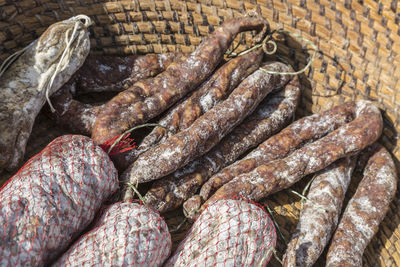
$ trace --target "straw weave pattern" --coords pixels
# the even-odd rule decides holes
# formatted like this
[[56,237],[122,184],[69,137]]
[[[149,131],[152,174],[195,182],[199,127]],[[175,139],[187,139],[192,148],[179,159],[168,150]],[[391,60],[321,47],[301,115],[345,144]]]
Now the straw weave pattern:
[[[347,0],[339,1],[317,0],[290,0],[286,1],[274,0],[203,0],[191,1],[169,0],[158,1],[152,0],[107,1],[93,0],[0,0],[0,63],[11,54],[24,47],[39,36],[51,24],[78,14],[85,14],[91,17],[94,23],[90,30],[91,36],[92,53],[114,55],[157,53],[172,51],[191,52],[214,28],[227,18],[243,16],[247,10],[255,9],[270,22],[272,29],[283,28],[313,41],[318,46],[318,53],[310,69],[300,76],[303,89],[301,104],[297,115],[301,116],[326,109],[347,100],[364,99],[372,100],[382,110],[385,126],[380,142],[394,155],[397,167],[400,167],[400,144],[397,133],[400,129],[400,80],[400,3],[396,0],[375,1],[371,0]],[[388,213],[378,232],[364,254],[364,265],[369,266],[400,266],[400,194],[397,193]],[[276,212],[276,218],[281,227],[283,234],[288,238],[295,227],[299,213],[300,204],[297,197],[286,190],[273,196],[265,202]],[[38,152],[55,137],[66,133],[41,113],[35,123],[33,133],[27,147],[27,158]],[[286,59],[296,70],[304,67],[312,51],[297,39],[287,36],[278,41],[278,54]],[[181,213],[168,214],[169,224],[179,224]],[[251,35],[247,33],[238,50],[243,50],[250,44]],[[182,239],[183,231],[188,228],[183,226],[182,231],[174,234],[173,239]],[[278,249],[282,252],[285,248],[278,236]],[[350,189],[354,192],[355,181]]]

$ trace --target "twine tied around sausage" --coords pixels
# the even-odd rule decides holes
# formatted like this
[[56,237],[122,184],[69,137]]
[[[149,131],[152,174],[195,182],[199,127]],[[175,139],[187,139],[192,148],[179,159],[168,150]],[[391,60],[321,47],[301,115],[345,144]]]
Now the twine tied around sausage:
[[[68,29],[65,34],[66,36],[66,46],[61,56],[54,72],[49,81],[45,85],[45,94],[46,100],[50,108],[53,113],[56,111],[51,103],[49,96],[49,91],[53,84],[55,78],[62,70],[61,65],[66,55],[70,52],[72,44],[78,36],[79,33],[77,32],[80,21],[84,19],[84,26],[89,27],[92,23],[91,19],[85,15],[78,15],[74,17],[76,20],[71,36],[68,36],[72,29]],[[14,53],[8,57],[3,62],[0,67],[0,78],[4,74],[7,69],[22,55],[31,47],[36,43],[36,40],[22,49]]]
[[77,21],[75,23],[70,38],[69,35],[71,29],[68,29],[65,34],[66,36],[66,42],[67,44],[62,54],[54,72],[50,79],[50,81],[46,87],[46,99],[50,108],[53,113],[56,111],[51,103],[49,96],[49,91],[51,88],[53,84],[54,80],[57,75],[61,70],[60,68],[63,61],[66,55],[70,52],[71,46],[73,42],[77,38],[79,33],[77,31],[79,24],[79,22],[81,19],[85,21],[84,25],[85,27],[89,27],[92,23],[90,19],[90,18],[85,15],[79,15],[75,17]]
[[[273,37],[274,33],[291,35],[300,40],[304,40],[306,44],[311,46],[314,51],[305,67],[298,71],[292,72],[281,72],[273,71],[263,68],[258,68],[265,72],[270,74],[283,75],[297,75],[303,73],[310,67],[314,60],[318,49],[316,45],[311,41],[304,37],[300,35],[295,34],[287,30],[281,29],[274,30],[266,36],[262,42],[246,50],[239,53],[238,54],[234,52],[238,47],[240,42],[243,38],[243,35],[241,35],[241,39],[236,46],[231,51],[227,51],[228,57],[234,57],[244,55],[252,51],[261,47],[266,55],[273,55],[277,52],[278,45],[277,47],[276,41]],[[284,59],[278,55],[274,55],[281,60],[284,61]],[[272,46],[272,49],[269,49],[268,46]]]

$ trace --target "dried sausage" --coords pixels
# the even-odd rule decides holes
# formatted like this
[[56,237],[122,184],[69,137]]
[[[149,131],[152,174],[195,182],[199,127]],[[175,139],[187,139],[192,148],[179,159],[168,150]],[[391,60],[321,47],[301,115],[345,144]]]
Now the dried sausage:
[[343,158],[327,167],[316,175],[311,183],[308,195],[303,207],[297,227],[289,243],[283,258],[283,266],[291,267],[296,266],[313,266],[321,254],[328,243],[337,225],[346,191],[351,180],[352,173],[356,162],[356,156]]
[[378,230],[380,224],[389,208],[389,204],[394,197],[397,185],[397,175],[395,166],[392,158],[388,151],[381,145],[375,143],[366,150],[370,157],[364,170],[364,176],[357,188],[355,195],[350,200],[341,218],[330,245],[327,256],[326,266],[362,266],[362,256],[365,249],[372,238]]
[[[60,88],[84,62],[90,48],[89,32],[87,28],[91,21],[87,16],[79,15],[52,25],[36,40],[27,47],[25,51],[9,68],[2,76],[0,80],[0,173],[5,169],[12,171],[19,166],[22,162],[27,142],[31,132],[35,119],[46,100],[46,96],[50,96]],[[71,32],[76,34],[68,47],[67,37]],[[59,70],[57,75],[53,76],[58,66]],[[85,19],[85,24],[80,20]],[[59,62],[63,54],[64,58]],[[67,53],[63,53],[68,48]],[[52,77],[54,81],[51,85]]]

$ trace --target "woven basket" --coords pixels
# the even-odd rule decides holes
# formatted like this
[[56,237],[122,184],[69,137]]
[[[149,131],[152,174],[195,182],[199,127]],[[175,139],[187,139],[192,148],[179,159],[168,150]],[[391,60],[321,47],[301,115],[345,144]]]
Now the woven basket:
[[[311,68],[301,75],[303,90],[302,100],[297,115],[302,116],[325,109],[347,100],[368,99],[377,104],[383,112],[385,127],[380,142],[393,153],[399,168],[400,150],[400,141],[397,141],[400,113],[399,107],[400,93],[395,88],[400,85],[399,79],[400,75],[400,5],[396,0],[379,3],[369,0],[347,0],[342,3],[324,0],[313,1],[299,0],[280,1],[276,0],[251,0],[247,1],[225,0],[205,0],[191,1],[169,0],[162,1],[146,0],[112,1],[88,0],[0,0],[0,62],[38,37],[51,24],[78,14],[85,14],[91,17],[95,24],[90,28],[92,53],[125,55],[139,53],[159,53],[169,51],[190,52],[220,23],[227,18],[244,16],[246,10],[255,9],[269,21],[273,29],[283,28],[313,41],[319,50]],[[366,250],[364,257],[364,266],[400,266],[400,222],[399,211],[400,194],[397,193],[388,213],[378,232]],[[284,236],[288,240],[296,225],[299,214],[299,198],[286,189],[264,201],[272,210]],[[31,138],[28,144],[26,158],[31,157],[56,137],[66,133],[41,113],[36,121]],[[278,54],[286,58],[297,70],[307,64],[309,51],[295,38],[286,38],[278,43]],[[178,211],[166,215],[170,228],[177,225],[184,219]],[[189,225],[185,223],[173,236],[175,244],[181,239]],[[278,255],[282,255],[285,245],[281,237],[278,246]],[[250,38],[244,38],[239,49],[244,49],[250,42]],[[307,181],[302,181],[294,187],[299,191]],[[271,261],[271,266],[280,265],[275,261]],[[8,174],[2,178],[3,182],[12,174]],[[350,190],[354,192],[356,180]]]

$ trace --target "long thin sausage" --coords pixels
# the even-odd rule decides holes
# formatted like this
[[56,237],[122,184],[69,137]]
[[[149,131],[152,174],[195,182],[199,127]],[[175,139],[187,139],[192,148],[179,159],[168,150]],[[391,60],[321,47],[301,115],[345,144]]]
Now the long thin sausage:
[[337,225],[346,191],[351,180],[356,161],[356,156],[341,159],[327,167],[316,175],[310,186],[306,201],[301,212],[299,221],[296,230],[292,236],[285,253],[283,257],[283,266],[290,267],[298,266],[300,267],[313,266],[323,251],[330,239]]
[[389,208],[390,203],[394,197],[397,185],[397,177],[396,168],[389,152],[381,145],[374,143],[367,151],[371,156],[367,163],[364,172],[364,176],[357,189],[355,194],[349,202],[332,239],[327,255],[326,266],[330,267],[339,266],[362,266],[362,257],[365,249],[372,238],[378,230],[380,224]]
[[235,195],[242,195],[252,200],[256,201],[273,193],[287,188],[305,176],[320,170],[326,167],[338,159],[356,154],[369,145],[376,141],[382,133],[383,121],[379,110],[375,105],[368,101],[358,101],[353,103],[355,119],[324,137],[295,151],[285,158],[272,161],[266,164],[260,166],[250,172],[240,175],[220,188],[204,205],[203,210],[208,202]]
[[267,163],[273,160],[284,157],[300,146],[308,142],[318,139],[348,122],[353,119],[354,107],[352,103],[346,103],[317,114],[311,115],[294,122],[279,133],[265,141],[241,160],[225,168],[210,178],[210,180],[203,185],[200,192],[201,199],[205,201],[222,186],[241,174],[249,172],[259,166]]
[[185,57],[181,54],[171,53],[166,53],[162,54],[131,55],[122,57],[120,56],[111,56],[89,55],[82,66],[74,75],[69,82],[70,90],[73,95],[89,93],[111,91],[120,92],[127,89],[138,81],[155,76],[164,71],[171,63]]
[[142,56],[128,56],[124,57],[110,56],[89,56],[83,65],[64,86],[51,97],[51,101],[56,111],[49,114],[58,124],[73,133],[91,135],[93,128],[99,112],[104,106],[104,104],[95,105],[91,104],[86,104],[74,99],[74,95],[97,92],[113,91],[120,92],[140,80],[152,77],[163,71],[176,59],[183,56],[179,54],[167,53],[165,54],[150,54]]
[[136,83],[130,88],[122,92],[108,102],[96,121],[93,132],[92,137],[96,143],[101,144],[114,137],[121,134],[126,130],[134,126],[147,121],[155,117],[164,111],[185,95],[194,89],[211,74],[221,61],[225,52],[237,34],[243,31],[250,30],[256,30],[260,33],[256,36],[255,41],[261,41],[263,37],[269,30],[269,25],[267,21],[261,18],[244,17],[226,21],[218,28],[206,39],[202,42],[196,50],[186,58],[173,63],[163,72],[152,79]]

